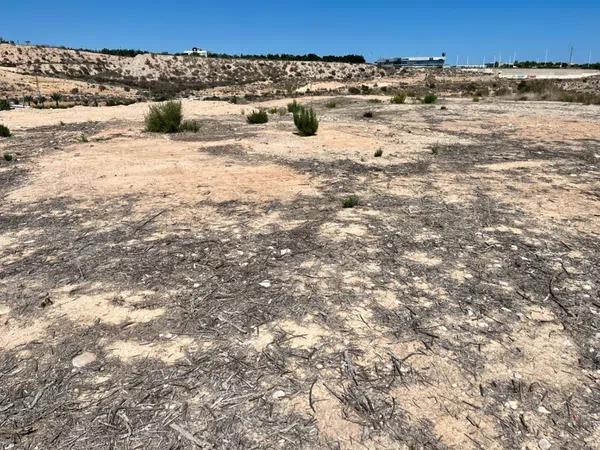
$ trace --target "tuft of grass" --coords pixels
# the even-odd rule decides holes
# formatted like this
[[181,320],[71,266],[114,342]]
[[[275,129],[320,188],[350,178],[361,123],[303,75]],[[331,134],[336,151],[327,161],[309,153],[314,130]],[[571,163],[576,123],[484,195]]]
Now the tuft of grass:
[[325,107],[332,109],[337,107],[337,102],[335,100],[331,100],[325,103]]
[[308,107],[302,107],[293,113],[294,123],[295,124],[299,132],[302,136],[311,136],[315,135],[318,129],[319,123],[316,115],[313,109]]
[[268,110],[269,115],[270,114],[276,114],[278,113],[278,109],[277,107],[273,107]]
[[85,143],[89,142],[89,141],[85,134],[82,133],[80,136],[79,140],[81,143]]
[[287,107],[287,111],[291,113],[294,113],[303,107],[295,100],[291,103],[288,103]]
[[0,125],[0,137],[10,137],[11,135],[9,128],[1,124]]
[[193,120],[184,120],[181,124],[179,128],[180,133],[181,132],[190,132],[197,133],[200,129],[200,125],[197,121]]
[[10,104],[7,99],[0,99],[0,111],[6,110],[10,110],[11,109]]
[[4,153],[3,156],[4,160],[8,162],[12,161],[13,159],[13,155],[9,153]]
[[431,93],[428,93],[423,99],[423,103],[427,104],[431,104],[436,103],[437,99],[437,97],[435,94]]
[[439,154],[441,149],[441,145],[439,144],[433,144],[431,147],[432,154],[437,155]]
[[167,102],[150,106],[149,111],[145,118],[146,131],[160,133],[174,133],[179,131],[182,120],[182,109],[181,102],[177,101],[169,101]]
[[480,101],[480,97],[476,96],[474,96],[472,100],[474,102],[478,102]]
[[354,195],[352,195],[345,198],[342,203],[344,208],[352,208],[358,205],[359,204],[359,200],[358,196]]
[[363,117],[366,118],[372,118],[374,117],[374,113],[372,111],[368,111],[364,113],[363,112]]
[[378,148],[374,154],[375,157],[381,157],[383,155],[383,151],[380,147],[379,150]]
[[446,106],[442,106],[441,105],[440,110],[447,110],[447,107]]
[[268,115],[266,111],[264,110],[260,110],[256,111],[253,111],[248,114],[246,120],[247,118],[247,123],[252,124],[260,124],[267,123],[269,119],[268,120]]
[[395,104],[401,104],[405,103],[407,96],[408,95],[404,92],[402,92],[395,95],[395,96],[390,99],[390,103]]

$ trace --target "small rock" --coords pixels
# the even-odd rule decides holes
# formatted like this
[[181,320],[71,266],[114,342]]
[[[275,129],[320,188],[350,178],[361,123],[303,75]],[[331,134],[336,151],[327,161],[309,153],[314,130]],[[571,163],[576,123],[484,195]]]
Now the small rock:
[[81,368],[86,366],[96,361],[96,355],[93,353],[89,352],[85,352],[77,356],[72,359],[72,365],[77,368]]
[[537,410],[539,413],[546,414],[550,414],[550,411],[548,410],[543,406],[539,406]]
[[287,249],[283,249],[280,251],[280,255],[283,256],[289,254],[291,254],[291,249],[285,248]]
[[551,448],[551,444],[547,439],[543,438],[538,441],[538,445],[541,450],[548,450]]
[[271,282],[269,280],[265,280],[261,282],[260,281],[259,285],[265,288],[267,288],[271,287]]
[[506,406],[514,410],[515,410],[518,408],[519,402],[515,400],[511,401],[509,401],[505,403]]
[[286,394],[285,392],[281,390],[278,390],[273,392],[272,397],[275,401],[276,400],[280,399],[286,396]]

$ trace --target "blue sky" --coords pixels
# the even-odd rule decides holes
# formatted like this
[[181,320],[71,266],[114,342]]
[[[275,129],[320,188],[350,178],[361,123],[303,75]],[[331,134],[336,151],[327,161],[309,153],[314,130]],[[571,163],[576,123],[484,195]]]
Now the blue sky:
[[502,55],[502,60],[512,59],[515,51],[518,59],[544,59],[547,48],[550,60],[568,60],[570,46],[575,47],[575,61],[586,62],[591,49],[593,61],[600,61],[600,33],[597,28],[600,15],[600,0],[545,0],[462,1],[322,0],[206,1],[106,0],[102,1],[48,0],[2,0],[0,20],[0,36],[12,40],[91,48],[138,48],[156,51],[181,51],[192,46],[199,46],[215,52],[240,53],[272,53],[363,54],[369,61],[385,56],[414,55],[436,55],[446,51],[450,63],[461,62],[480,63],[484,57],[489,61]]

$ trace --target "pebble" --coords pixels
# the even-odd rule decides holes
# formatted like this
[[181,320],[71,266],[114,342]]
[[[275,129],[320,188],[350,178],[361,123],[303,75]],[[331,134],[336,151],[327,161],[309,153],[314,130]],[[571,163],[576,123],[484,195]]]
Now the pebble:
[[537,410],[539,413],[546,414],[550,414],[550,411],[548,410],[543,406],[539,406]]
[[265,280],[261,282],[260,281],[259,285],[265,288],[267,288],[271,287],[271,282],[269,280]]
[[72,359],[72,365],[77,368],[81,368],[84,367],[93,362],[96,361],[96,355],[93,353],[89,352],[85,352],[77,356]]
[[551,448],[551,444],[550,443],[547,439],[543,438],[538,441],[538,445],[541,450],[548,450]]
[[272,397],[275,401],[276,400],[280,399],[286,396],[286,394],[285,392],[281,390],[278,390],[273,392]]
[[287,249],[283,249],[280,251],[280,255],[283,256],[289,254],[291,254],[291,249],[289,249],[285,248]]

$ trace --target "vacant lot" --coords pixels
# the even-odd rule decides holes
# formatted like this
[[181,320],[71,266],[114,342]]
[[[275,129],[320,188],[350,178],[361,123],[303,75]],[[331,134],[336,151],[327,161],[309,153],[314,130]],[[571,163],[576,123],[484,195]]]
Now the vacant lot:
[[[316,137],[296,136],[290,114],[272,114],[267,125],[248,125],[242,113],[258,106],[184,100],[184,115],[201,123],[200,132],[160,136],[142,132],[147,105],[1,112],[0,119],[15,135],[0,141],[0,152],[16,156],[0,165],[0,444],[20,448],[266,448],[591,449],[600,447],[600,109],[596,106],[542,102],[443,100],[436,105],[390,104],[386,97],[351,96],[332,98],[297,99],[313,105],[321,120]],[[342,208],[342,201],[353,194],[360,200],[355,208]],[[259,106],[281,107],[291,100],[277,100]]]

